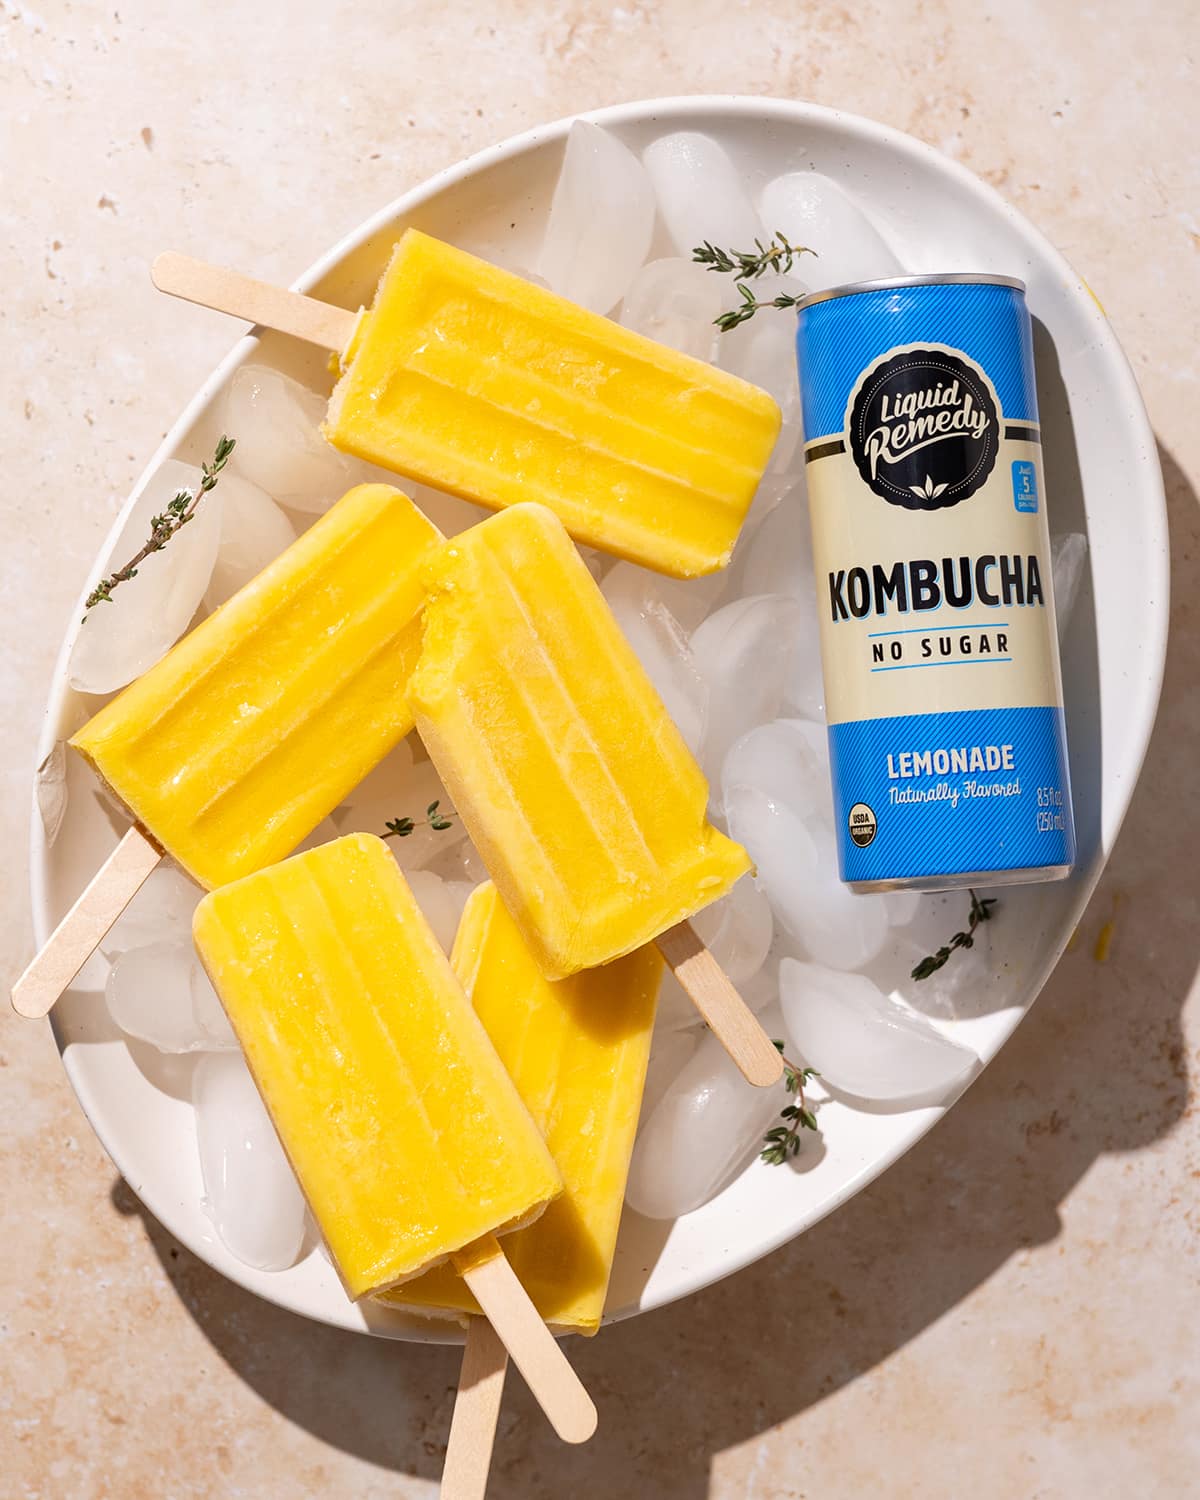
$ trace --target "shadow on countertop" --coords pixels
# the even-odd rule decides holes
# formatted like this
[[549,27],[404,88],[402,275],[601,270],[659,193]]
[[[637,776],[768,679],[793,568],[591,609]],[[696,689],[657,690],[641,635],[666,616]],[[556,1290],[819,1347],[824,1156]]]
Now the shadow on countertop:
[[[945,1314],[1022,1248],[1052,1241],[1060,1231],[1059,1205],[1100,1155],[1140,1150],[1164,1135],[1183,1114],[1189,1086],[1179,1016],[1200,959],[1197,891],[1177,884],[1200,842],[1200,807],[1193,797],[1163,798],[1163,788],[1190,786],[1200,707],[1192,599],[1200,596],[1196,495],[1170,454],[1160,448],[1172,533],[1172,634],[1160,711],[1143,776],[1112,859],[1074,944],[1010,1044],[938,1127],[869,1188],[795,1242],[708,1291],[568,1347],[600,1410],[600,1433],[585,1450],[558,1444],[517,1376],[510,1377],[489,1490],[490,1500],[602,1500],[652,1494],[656,1500],[706,1500],[712,1456],[794,1415],[870,1369]],[[322,1327],[260,1301],[219,1276],[178,1245],[119,1181],[112,1200],[122,1214],[140,1214],[173,1287],[218,1353],[272,1407],[324,1440],[382,1467],[434,1480],[440,1475],[459,1360],[457,1348],[393,1344]],[[1120,896],[1121,908],[1102,986],[1097,984],[1093,944]],[[819,1359],[797,1360],[799,1347],[821,1351]],[[1154,984],[1142,982],[1146,964],[1153,963]]]

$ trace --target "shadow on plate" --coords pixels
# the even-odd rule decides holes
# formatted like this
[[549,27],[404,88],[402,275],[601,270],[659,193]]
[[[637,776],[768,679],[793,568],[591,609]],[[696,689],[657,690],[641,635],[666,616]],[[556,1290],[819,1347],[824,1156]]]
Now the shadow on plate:
[[[1060,1204],[1100,1155],[1142,1150],[1168,1132],[1184,1111],[1189,1085],[1179,1017],[1200,957],[1200,928],[1178,923],[1179,871],[1190,869],[1200,835],[1200,805],[1184,796],[1163,807],[1162,788],[1189,786],[1198,724],[1196,638],[1182,628],[1172,634],[1160,713],[1140,784],[1109,867],[1071,946],[1034,1009],[999,1056],[939,1126],[875,1183],[800,1239],[739,1274],[681,1303],[605,1329],[595,1341],[571,1340],[567,1349],[600,1407],[600,1433],[581,1451],[557,1443],[517,1376],[511,1377],[496,1448],[489,1500],[609,1500],[618,1495],[653,1495],[656,1500],[706,1500],[713,1456],[803,1411],[880,1363],[959,1303],[1021,1249],[1056,1239]],[[388,1344],[316,1325],[255,1299],[197,1261],[150,1218],[120,1182],[112,1199],[123,1213],[140,1213],[173,1286],[216,1350],[276,1410],[324,1440],[392,1470],[434,1479],[440,1474],[458,1364],[456,1348]],[[1169,454],[1161,450],[1173,536],[1172,591],[1181,624],[1200,585],[1195,493]],[[1117,912],[1108,960],[1099,964],[1092,950]]]

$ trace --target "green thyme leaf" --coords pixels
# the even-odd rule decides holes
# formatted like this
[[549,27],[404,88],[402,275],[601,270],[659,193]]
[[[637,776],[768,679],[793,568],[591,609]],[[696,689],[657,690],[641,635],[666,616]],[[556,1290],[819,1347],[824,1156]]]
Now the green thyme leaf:
[[789,1060],[784,1052],[784,1041],[772,1038],[772,1043],[782,1056],[784,1064],[783,1084],[787,1095],[795,1096],[796,1102],[787,1104],[780,1112],[780,1118],[788,1123],[773,1127],[764,1134],[764,1148],[760,1153],[760,1159],[768,1165],[781,1165],[801,1151],[801,1130],[818,1131],[819,1127],[814,1111],[808,1105],[804,1092],[804,1085],[819,1076],[815,1069],[798,1066]]
[[975,890],[969,890],[970,903],[967,930],[954,933],[949,942],[921,960],[911,971],[911,977],[917,981],[923,981],[942,968],[955,950],[973,948],[977,928],[983,922],[991,920],[994,908],[998,905],[998,898],[979,898]]
[[179,490],[167,506],[165,512],[151,517],[150,535],[137,554],[126,564],[98,582],[85,601],[85,614],[99,603],[111,600],[113,588],[137,576],[138,565],[150,554],[163,550],[173,535],[193,518],[200,500],[214,487],[236,445],[235,440],[223,435],[217,444],[212,462],[202,464],[202,477],[194,493]]

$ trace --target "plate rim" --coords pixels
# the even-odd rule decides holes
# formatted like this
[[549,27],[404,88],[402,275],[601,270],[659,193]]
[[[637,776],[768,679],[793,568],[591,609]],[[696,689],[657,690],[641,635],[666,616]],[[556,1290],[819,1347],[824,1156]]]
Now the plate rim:
[[[1131,431],[1131,450],[1140,449],[1139,519],[1147,535],[1147,565],[1156,570],[1155,607],[1144,620],[1145,662],[1152,670],[1142,678],[1135,722],[1138,745],[1116,811],[1104,807],[1094,859],[1077,882],[1076,896],[1048,958],[1033,978],[1030,1004],[1018,1011],[996,1051],[1002,1050],[1048,980],[1103,871],[1130,806],[1153,732],[1164,674],[1169,613],[1169,548],[1165,493],[1154,432],[1129,361],[1096,295],[1049,239],[1003,195],[961,163],[906,132],[867,117],[820,104],[763,95],[704,93],[637,100],[578,112],[527,128],[445,167],[400,194],[341,237],[292,281],[290,289],[304,293],[399,216],[409,215],[449,187],[564,136],[576,119],[615,127],[631,121],[670,124],[680,116],[752,117],[839,129],[893,153],[922,162],[966,194],[997,209],[1042,263],[1056,268],[1072,294],[1089,312],[1094,334]],[[625,1308],[605,1322],[621,1320],[689,1296],[768,1255],[836,1210],[907,1153],[952,1107],[983,1069],[979,1068],[962,1090],[913,1130],[900,1145],[872,1160],[813,1214],[762,1239],[751,1254],[734,1253],[709,1270],[689,1273],[671,1294],[646,1305]],[[252,329],[238,338],[189,400],[150,457],[97,550],[96,557],[106,557],[143,488],[257,339]],[[212,1269],[274,1305],[339,1329],[414,1342],[459,1342],[462,1332],[453,1326],[357,1326],[293,1303],[212,1264],[200,1251],[192,1251]],[[50,933],[49,884],[50,850],[39,813],[35,775],[31,791],[30,888],[34,941],[40,947]],[[51,672],[47,703],[35,755],[35,768],[43,762],[55,744],[69,689],[67,665],[79,624],[69,625]],[[52,1012],[51,1029],[66,1075],[85,1117],[117,1171],[126,1177],[93,1115],[101,1108],[69,1054],[70,1041]],[[158,1208],[151,1209],[170,1234],[188,1244]],[[88,587],[86,576],[74,606],[77,617]]]

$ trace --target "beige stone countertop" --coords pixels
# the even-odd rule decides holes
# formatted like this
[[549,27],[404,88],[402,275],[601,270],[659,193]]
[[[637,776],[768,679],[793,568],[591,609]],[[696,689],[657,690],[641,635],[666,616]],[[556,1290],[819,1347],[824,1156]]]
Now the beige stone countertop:
[[[676,92],[748,92],[807,99],[876,117],[933,143],[998,187],[1072,259],[1105,305],[1138,375],[1161,447],[1172,525],[1172,637],[1162,706],[1143,779],[1109,868],[1070,951],[1008,1048],[933,1133],[873,1186],[798,1241],[701,1295],[607,1331],[572,1350],[602,1412],[600,1436],[583,1451],[560,1446],[514,1379],[501,1421],[491,1493],[495,1500],[832,1500],[858,1496],[1030,1500],[1194,1496],[1200,1485],[1199,1143],[1188,1083],[1198,1058],[1196,733],[1200,327],[1200,211],[1195,108],[1200,12],[1193,3],[822,5],[793,0],[437,5],[388,0],[192,5],[180,0],[0,0],[0,164],[3,794],[4,987],[28,958],[27,805],[35,736],[65,621],[112,516],[181,406],[232,341],[222,319],[154,296],[145,265],[168,242],[285,282],[362,218],[429,173],[517,130],[585,107]],[[433,1497],[441,1468],[459,1356],[447,1348],[393,1345],[308,1324],[229,1285],[172,1240],[119,1180],[73,1098],[47,1029],[6,1014],[0,1022],[0,1488],[2,1497]],[[1095,945],[1114,921],[1105,961]]]

